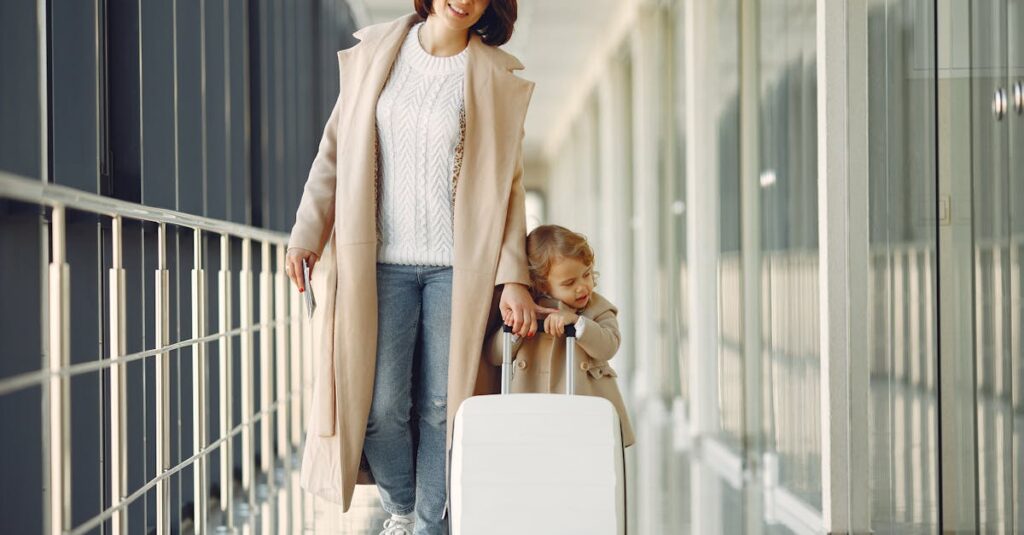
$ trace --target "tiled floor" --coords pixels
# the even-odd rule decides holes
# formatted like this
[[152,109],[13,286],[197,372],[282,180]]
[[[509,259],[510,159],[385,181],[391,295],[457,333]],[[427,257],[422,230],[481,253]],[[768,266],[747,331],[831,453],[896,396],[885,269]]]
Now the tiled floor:
[[[210,504],[211,510],[208,520],[210,533],[233,533],[243,535],[278,535],[282,534],[299,535],[378,535],[387,516],[379,506],[379,498],[375,486],[357,486],[349,512],[342,514],[340,506],[302,491],[299,485],[299,465],[297,459],[290,473],[280,466],[277,471],[276,489],[272,495],[265,481],[260,481],[256,487],[256,509],[252,514],[240,487],[236,486],[233,512],[235,529],[224,528],[225,520],[217,500]],[[190,535],[195,532],[189,520],[182,524],[181,535]]]
[[342,514],[340,505],[336,505],[320,498],[309,496],[308,500],[313,501],[312,507],[313,513],[307,516],[303,534],[329,535],[376,535],[380,532],[382,524],[388,516],[379,506],[379,498],[375,487],[360,485],[356,489],[352,505],[348,513]]

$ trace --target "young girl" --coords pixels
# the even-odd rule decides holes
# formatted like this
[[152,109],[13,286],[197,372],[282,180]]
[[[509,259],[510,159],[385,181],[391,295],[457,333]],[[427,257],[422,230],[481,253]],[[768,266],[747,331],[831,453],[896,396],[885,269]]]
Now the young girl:
[[[527,339],[515,337],[512,350],[514,370],[511,391],[515,393],[565,393],[565,345],[562,339],[566,325],[575,325],[577,342],[575,370],[576,394],[599,396],[607,399],[616,407],[622,427],[624,447],[635,442],[633,430],[615,379],[617,375],[608,362],[619,349],[620,341],[616,307],[595,291],[594,254],[584,236],[557,225],[545,225],[536,228],[527,236],[527,254],[533,294],[539,305],[558,309],[544,319],[544,332]],[[499,328],[490,338],[486,346],[485,356],[490,363],[497,366],[502,364],[502,332]],[[511,316],[502,317],[506,324],[511,324]]]

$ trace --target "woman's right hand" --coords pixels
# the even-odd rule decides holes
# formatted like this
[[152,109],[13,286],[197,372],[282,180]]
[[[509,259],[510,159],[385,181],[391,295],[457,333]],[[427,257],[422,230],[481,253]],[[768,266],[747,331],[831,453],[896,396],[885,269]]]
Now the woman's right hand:
[[318,255],[310,250],[294,247],[288,249],[285,262],[285,269],[286,273],[301,293],[304,292],[303,273],[303,260],[305,259],[309,267],[311,278],[314,266],[318,259]]

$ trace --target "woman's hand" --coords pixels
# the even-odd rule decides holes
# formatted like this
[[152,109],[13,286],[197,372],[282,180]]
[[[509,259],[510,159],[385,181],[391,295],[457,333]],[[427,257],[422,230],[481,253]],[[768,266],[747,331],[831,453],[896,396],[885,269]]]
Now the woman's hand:
[[575,324],[579,317],[577,314],[565,311],[556,311],[547,316],[544,322],[545,332],[554,336],[559,337],[563,335],[565,331],[565,326]]
[[536,333],[537,316],[540,313],[554,313],[558,310],[538,306],[533,300],[526,286],[514,283],[505,284],[502,292],[499,307],[504,323],[513,327],[514,333],[521,337],[532,336]]
[[285,262],[285,271],[287,275],[293,282],[300,292],[304,292],[303,271],[303,259],[305,259],[309,267],[311,278],[314,266],[318,259],[318,255],[311,251],[304,249],[294,247],[288,249]]

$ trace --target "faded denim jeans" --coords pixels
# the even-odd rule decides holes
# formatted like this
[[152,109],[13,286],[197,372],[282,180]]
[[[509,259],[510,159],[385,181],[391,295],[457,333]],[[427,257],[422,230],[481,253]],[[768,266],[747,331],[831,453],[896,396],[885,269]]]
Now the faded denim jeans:
[[[452,267],[395,265],[378,263],[377,267],[378,309],[377,359],[373,396],[365,438],[364,451],[380,492],[383,509],[392,514],[416,513],[415,535],[442,535],[447,533],[447,519],[442,518],[446,503],[446,471],[447,393],[451,319]],[[414,425],[418,433],[418,448],[414,451]]]

